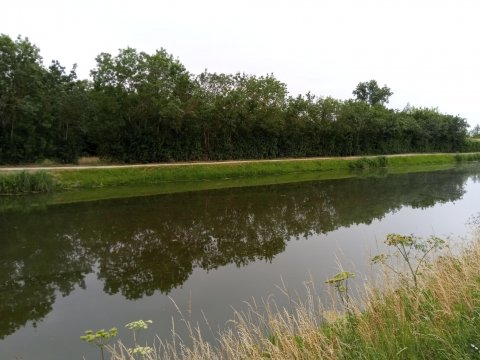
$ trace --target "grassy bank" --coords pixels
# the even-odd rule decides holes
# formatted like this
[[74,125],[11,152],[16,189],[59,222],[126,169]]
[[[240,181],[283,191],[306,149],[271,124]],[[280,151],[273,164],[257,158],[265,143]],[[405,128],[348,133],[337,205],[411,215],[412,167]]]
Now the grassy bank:
[[38,171],[34,172],[20,171],[22,172],[0,173],[0,194],[13,195],[18,194],[41,193],[48,193],[54,191],[56,184],[55,178],[52,174],[45,171]]
[[[0,196],[0,213],[11,211],[33,211],[44,209],[50,206],[62,204],[69,204],[82,202],[157,195],[196,191],[258,186],[273,185],[302,182],[343,179],[355,177],[383,177],[394,174],[441,171],[455,168],[462,169],[455,164],[446,164],[428,165],[404,166],[392,168],[381,168],[365,170],[354,170],[319,172],[311,172],[293,173],[281,175],[273,175],[258,177],[196,181],[166,182],[150,184],[140,184],[121,186],[89,188],[85,189],[79,188],[68,191],[59,191],[42,195],[28,196]],[[476,166],[470,162],[467,166]]]
[[[222,180],[230,179],[253,178],[303,173],[339,173],[341,177],[349,172],[367,169],[392,168],[411,166],[444,165],[465,161],[473,161],[480,160],[480,153],[473,153],[469,154],[436,154],[366,157],[285,160],[232,162],[204,164],[172,164],[155,166],[119,167],[105,168],[100,167],[85,169],[64,169],[54,168],[45,170],[53,177],[53,185],[40,189],[46,191],[61,191],[75,189],[89,189],[167,183]],[[28,187],[16,187],[1,184],[11,183],[11,174],[0,169],[0,193],[23,193],[28,192]],[[25,177],[29,174],[33,177],[37,176],[34,167],[21,176]],[[42,171],[43,177],[47,176]]]
[[[146,348],[145,359],[353,359],[478,359],[480,355],[480,335],[478,331],[480,318],[480,244],[477,236],[477,241],[468,247],[459,255],[447,254],[430,263],[418,276],[416,285],[400,275],[386,272],[378,287],[365,287],[365,297],[350,304],[349,311],[327,311],[319,302],[313,290],[309,292],[307,298],[302,301],[294,299],[288,309],[278,308],[272,303],[265,304],[266,310],[252,304],[250,312],[236,314],[233,322],[233,329],[219,334],[216,346],[202,340],[202,336],[196,328],[190,327],[190,339],[185,343],[178,339],[170,343],[160,342],[153,348]],[[109,349],[113,360],[135,359],[129,355],[121,342]]]

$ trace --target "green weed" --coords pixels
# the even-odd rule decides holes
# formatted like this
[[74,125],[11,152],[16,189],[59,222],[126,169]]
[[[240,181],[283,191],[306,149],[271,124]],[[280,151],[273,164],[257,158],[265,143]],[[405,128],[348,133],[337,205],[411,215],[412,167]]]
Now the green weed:
[[44,171],[37,171],[33,172],[25,171],[19,172],[10,172],[0,173],[0,194],[4,195],[34,193],[48,193],[54,191],[55,187],[55,181],[53,176],[51,173]]

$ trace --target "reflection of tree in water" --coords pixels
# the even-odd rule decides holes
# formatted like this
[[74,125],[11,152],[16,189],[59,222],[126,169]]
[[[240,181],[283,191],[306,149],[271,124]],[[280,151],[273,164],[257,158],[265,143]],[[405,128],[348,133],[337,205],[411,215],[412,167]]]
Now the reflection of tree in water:
[[475,175],[471,175],[470,179],[475,183],[476,183],[480,182],[480,174],[473,174]]
[[[60,235],[49,231],[49,224],[45,222],[45,228],[41,232],[31,233],[29,227],[17,226],[13,229],[2,226],[3,232],[0,247],[0,339],[16,330],[28,321],[36,322],[40,320],[51,311],[57,292],[64,296],[68,295],[76,285],[84,287],[84,276],[91,271],[91,265],[79,238],[72,235]],[[32,235],[36,236],[36,240],[32,239]]]
[[[123,206],[116,206],[103,221],[103,226],[113,231],[101,233],[103,250],[99,263],[99,278],[104,280],[106,291],[110,293],[122,292],[127,298],[138,298],[145,294],[150,295],[157,289],[167,294],[171,289],[184,283],[196,266],[208,270],[231,263],[241,266],[257,259],[270,259],[284,249],[287,234],[283,226],[277,226],[277,220],[265,209],[256,208],[241,195],[231,195],[227,192],[196,193],[152,198],[140,201],[136,199],[123,201]],[[129,222],[124,221],[127,211],[136,214],[134,220]],[[98,250],[92,250],[98,255]],[[96,249],[102,247],[94,245]]]
[[0,214],[1,237],[0,250],[0,338],[13,332],[29,320],[38,321],[50,311],[57,292],[67,296],[76,285],[84,286],[84,275],[94,270],[94,264],[98,264],[98,278],[104,282],[104,289],[108,294],[121,293],[130,300],[153,294],[157,290],[166,293],[183,284],[196,267],[209,270],[232,263],[240,267],[256,260],[270,261],[285,248],[288,240],[332,231],[339,227],[362,223],[368,223],[404,206],[427,207],[439,202],[453,201],[463,197],[465,180],[475,171],[464,170],[455,172],[437,172],[316,182],[222,190],[75,204],[66,206],[54,206],[47,210],[28,214],[16,213]]

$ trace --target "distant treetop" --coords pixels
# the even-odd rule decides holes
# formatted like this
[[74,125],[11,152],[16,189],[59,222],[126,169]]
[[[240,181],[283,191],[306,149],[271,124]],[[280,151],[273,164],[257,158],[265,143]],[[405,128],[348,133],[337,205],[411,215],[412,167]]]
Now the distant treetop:
[[352,93],[355,95],[357,100],[369,103],[371,105],[382,104],[388,103],[390,97],[394,93],[386,85],[380,88],[376,80],[371,80],[367,82],[360,82]]

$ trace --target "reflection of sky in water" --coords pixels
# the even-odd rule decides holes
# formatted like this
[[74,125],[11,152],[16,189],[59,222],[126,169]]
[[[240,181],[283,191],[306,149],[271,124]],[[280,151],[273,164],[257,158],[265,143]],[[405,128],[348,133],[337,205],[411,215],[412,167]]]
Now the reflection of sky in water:
[[[385,235],[393,232],[427,237],[433,234],[445,238],[451,235],[455,237],[467,235],[466,223],[472,215],[479,212],[480,185],[470,178],[464,185],[465,194],[457,193],[456,201],[438,202],[433,206],[415,209],[408,205],[384,214],[374,207],[384,199],[391,199],[381,185],[386,179],[361,179],[371,185],[372,192],[361,194],[347,191],[350,186],[360,186],[363,192],[370,187],[351,180],[323,183],[328,189],[324,192],[321,186],[312,188],[311,184],[297,185],[295,192],[285,186],[287,197],[318,189],[318,199],[324,199],[325,214],[329,214],[328,229],[336,215],[342,217],[337,221],[352,224],[326,233],[294,237],[287,242],[285,251],[275,255],[272,261],[258,260],[239,267],[233,264],[222,265],[207,272],[197,265],[182,285],[172,290],[169,295],[190,321],[204,323],[202,311],[208,319],[215,334],[218,326],[223,326],[232,316],[232,306],[237,309],[245,308],[244,301],[261,298],[273,294],[280,305],[286,305],[285,298],[277,288],[283,280],[292,292],[303,292],[302,284],[311,274],[320,293],[324,292],[323,280],[338,271],[339,264],[360,274],[359,279],[369,275],[368,257],[381,251]],[[76,287],[66,298],[58,294],[52,310],[34,328],[29,324],[0,342],[0,359],[20,355],[27,359],[51,359],[68,357],[94,359],[98,357],[97,350],[82,343],[78,338],[86,330],[119,326],[122,337],[129,339],[130,334],[121,327],[124,323],[139,319],[152,319],[154,323],[152,329],[163,338],[171,337],[170,329],[172,316],[177,319],[178,331],[182,333],[182,326],[171,299],[157,291],[151,296],[145,296],[137,300],[127,300],[121,294],[107,295],[104,291],[104,279],[99,280],[96,274],[92,273],[85,276],[86,289]],[[231,205],[238,201],[252,219],[264,219],[265,223],[283,220],[281,211],[290,211],[294,207],[302,208],[300,203],[286,203],[284,208],[268,208],[269,204],[255,205],[254,201],[272,201],[268,197],[257,200],[254,190],[249,198],[242,198],[244,191],[236,189]],[[427,199],[445,199],[446,194],[440,193],[449,187],[449,183],[462,184],[467,178],[463,173],[446,179],[436,195],[434,176],[441,182],[442,174],[432,175],[422,184]],[[371,224],[354,225],[356,217],[361,223],[365,217],[363,212],[382,217],[371,220]],[[205,201],[205,205],[212,214],[223,214],[216,207],[226,203],[212,204]],[[194,194],[195,211],[201,211],[201,194]],[[329,207],[342,199],[349,205],[341,209]],[[299,195],[295,200],[308,202],[309,195]],[[192,216],[189,212],[179,213],[184,221]],[[299,212],[295,219],[301,224],[304,213]],[[100,216],[104,210],[99,207],[92,210]],[[143,334],[145,338],[152,338],[153,332]],[[272,219],[266,219],[270,209],[273,213]],[[283,189],[273,195],[283,197]],[[393,203],[387,206],[400,207],[401,203]],[[425,200],[420,190],[418,201]],[[214,337],[205,330],[205,338]],[[404,199],[413,200],[407,192]],[[133,218],[138,215],[133,212],[129,214]],[[298,233],[304,233],[306,229],[299,229]],[[73,206],[72,217],[77,212]],[[143,222],[142,226],[148,227],[148,222]],[[214,195],[209,201],[217,201]],[[216,224],[209,224],[211,230]],[[173,204],[176,198],[171,196]],[[269,229],[259,229],[263,232]]]

